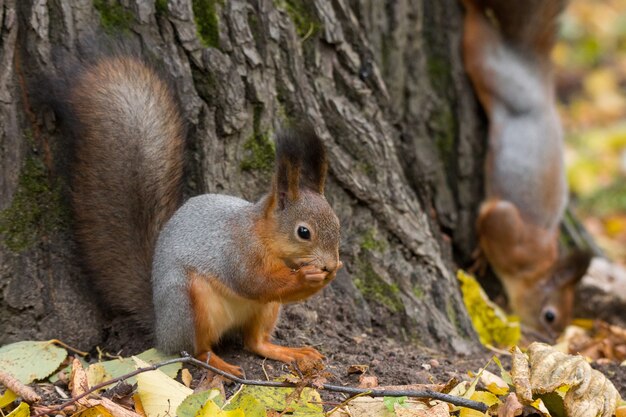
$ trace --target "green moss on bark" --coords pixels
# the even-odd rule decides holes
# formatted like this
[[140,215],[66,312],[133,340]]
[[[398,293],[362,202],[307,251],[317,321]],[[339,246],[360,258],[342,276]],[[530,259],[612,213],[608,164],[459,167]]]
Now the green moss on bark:
[[94,0],[93,2],[94,6],[100,15],[100,21],[102,26],[107,32],[112,33],[126,32],[130,29],[134,20],[134,15],[116,0]]
[[42,161],[35,156],[31,155],[26,158],[21,170],[17,188],[10,206],[0,212],[0,234],[5,245],[12,251],[19,252],[27,249],[41,240],[41,238],[62,227],[67,221],[69,214],[61,196],[61,187],[58,181],[52,182],[48,179],[47,171]]
[[206,47],[219,47],[219,20],[217,12],[217,5],[222,3],[218,0],[192,0],[192,7],[198,35],[202,43]]

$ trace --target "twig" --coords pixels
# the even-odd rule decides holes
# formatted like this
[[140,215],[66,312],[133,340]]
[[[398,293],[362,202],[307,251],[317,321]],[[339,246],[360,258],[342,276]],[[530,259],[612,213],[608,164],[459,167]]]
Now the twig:
[[346,405],[353,400],[359,397],[363,396],[367,396],[370,392],[363,392],[365,393],[358,394],[354,396],[349,397],[339,404],[338,404],[332,409],[326,413],[325,412],[325,417],[328,417],[335,412]]
[[3,385],[25,401],[26,402],[32,404],[40,401],[41,397],[30,387],[24,384],[8,372],[0,371],[0,384]]
[[[59,411],[92,393],[106,387],[144,372],[152,371],[162,367],[175,363],[182,363],[189,364],[209,370],[230,380],[239,384],[260,386],[290,388],[296,388],[298,384],[294,384],[287,382],[281,382],[254,380],[244,379],[230,374],[199,360],[189,356],[167,360],[150,366],[141,368],[129,373],[98,384],[82,394],[56,407],[48,409],[48,412],[40,412],[31,417],[40,417],[47,414]],[[364,389],[339,386],[328,384],[323,384],[321,389],[329,391],[338,392],[354,395],[360,395],[365,394],[375,397],[397,397],[404,396],[416,398],[428,398],[443,401],[458,406],[474,409],[482,412],[486,412],[488,408],[486,404],[479,402],[459,397],[430,390],[415,391],[413,390],[404,390]],[[311,383],[306,386],[314,388]]]
[[60,346],[81,356],[87,356],[88,352],[81,351],[68,345],[65,343],[57,339],[53,339],[49,341],[49,342]]

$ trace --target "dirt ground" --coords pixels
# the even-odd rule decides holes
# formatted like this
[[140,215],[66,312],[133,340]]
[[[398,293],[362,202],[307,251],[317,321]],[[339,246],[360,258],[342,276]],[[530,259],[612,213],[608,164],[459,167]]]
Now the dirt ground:
[[[442,351],[436,346],[418,346],[415,342],[403,341],[398,330],[384,324],[395,321],[389,311],[383,309],[372,312],[377,320],[369,320],[372,325],[368,328],[362,325],[362,318],[351,317],[349,312],[355,312],[350,305],[328,304],[328,298],[320,295],[305,303],[286,306],[275,332],[275,341],[281,345],[298,346],[313,346],[326,356],[325,367],[334,375],[328,383],[358,386],[358,375],[349,375],[347,371],[350,365],[368,365],[368,374],[377,376],[380,386],[414,384],[446,383],[454,377],[458,380],[469,379],[467,371],[477,371],[488,363],[494,353],[485,349],[469,356],[464,356]],[[241,366],[249,379],[263,379],[276,377],[288,371],[288,367],[280,362],[263,359],[244,351],[240,337],[230,336],[216,349],[216,353],[226,361]],[[150,347],[149,339],[134,335],[129,339],[122,334],[112,334],[105,348],[111,352],[118,352],[123,345],[122,355],[126,356]],[[605,374],[615,385],[623,397],[626,397],[626,367],[615,364],[601,365],[592,365]],[[337,395],[322,393],[323,398],[333,401],[338,399]],[[498,355],[507,369],[510,362],[506,355]],[[498,367],[492,363],[488,369],[499,375]]]

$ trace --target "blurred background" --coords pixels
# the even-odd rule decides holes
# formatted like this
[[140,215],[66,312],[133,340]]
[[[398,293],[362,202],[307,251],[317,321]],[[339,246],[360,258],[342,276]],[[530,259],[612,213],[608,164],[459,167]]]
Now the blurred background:
[[577,213],[598,244],[609,258],[626,266],[626,96],[624,92],[626,88],[626,0],[572,0],[563,18],[559,41],[554,50],[553,56],[556,67],[557,91],[567,142],[566,159],[570,185]]

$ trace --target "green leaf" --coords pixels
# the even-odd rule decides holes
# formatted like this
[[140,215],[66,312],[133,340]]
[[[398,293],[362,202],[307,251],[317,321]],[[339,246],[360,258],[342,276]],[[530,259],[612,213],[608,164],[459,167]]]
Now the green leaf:
[[194,417],[205,404],[207,401],[211,400],[219,406],[223,407],[224,400],[221,395],[220,391],[216,389],[212,389],[187,396],[178,407],[175,414],[179,417]]
[[395,410],[395,405],[404,406],[405,403],[407,399],[406,395],[401,397],[385,397],[383,398],[383,402],[386,407],[390,412],[394,412]]
[[[134,361],[130,358],[122,358],[100,363],[105,369],[107,375],[111,378],[115,378],[128,373],[132,372],[136,369]],[[151,364],[153,364],[178,357],[173,355],[167,355],[152,348],[136,356],[140,359]],[[182,367],[182,363],[175,363],[163,367],[159,369],[171,378],[175,378],[178,372]],[[136,383],[136,377],[131,377],[126,382],[132,385]]]
[[[244,395],[238,402],[238,406],[237,410],[241,410],[245,415],[247,417],[266,417],[267,413],[266,408],[262,402],[258,399],[251,395]],[[230,406],[224,407],[227,409],[232,409],[232,406],[228,405]]]
[[49,341],[23,341],[0,347],[0,369],[9,373],[24,384],[28,384],[36,380],[44,379],[58,369],[67,356],[67,351],[55,345]]
[[501,362],[498,357],[494,356],[492,358],[493,360],[499,368],[500,370],[501,377],[509,386],[513,386],[513,380],[511,374],[505,369],[504,368]]
[[[250,408],[255,409],[254,414],[250,411],[252,416],[256,416],[256,410],[260,409],[259,406],[280,412],[287,410],[290,412],[290,416],[320,416],[324,415],[319,394],[316,390],[309,388],[303,388],[301,395],[297,398],[290,398],[294,391],[294,388],[282,388],[251,386],[244,386],[237,394],[232,397],[229,403],[224,408],[229,410],[240,409],[244,410]],[[258,401],[258,405],[254,400]]]

